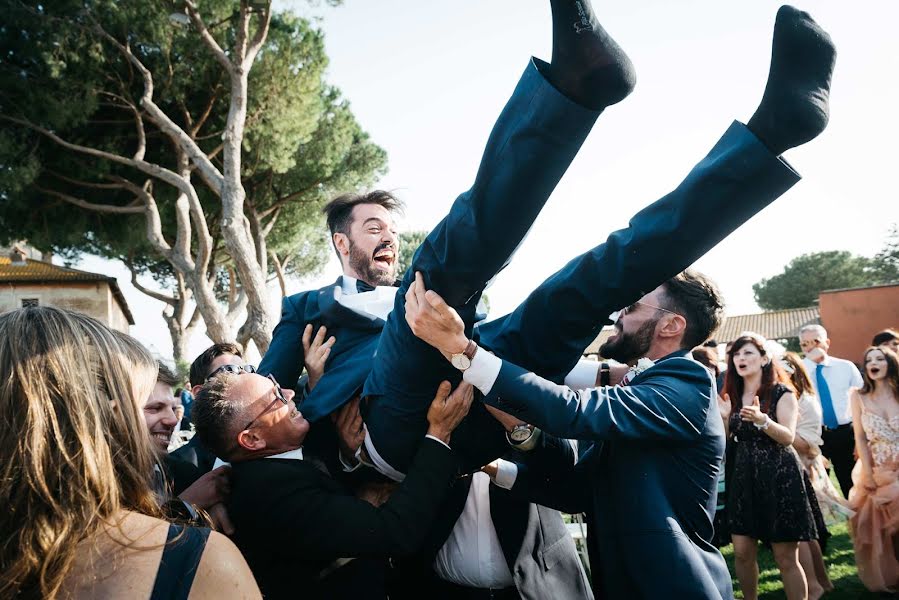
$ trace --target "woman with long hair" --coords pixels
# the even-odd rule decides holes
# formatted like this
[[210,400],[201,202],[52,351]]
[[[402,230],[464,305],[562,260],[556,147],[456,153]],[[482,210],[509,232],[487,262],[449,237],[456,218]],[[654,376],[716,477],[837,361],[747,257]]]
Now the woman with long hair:
[[756,335],[743,335],[734,342],[728,357],[728,366],[724,389],[725,399],[732,404],[727,429],[734,448],[733,469],[728,478],[728,516],[734,548],[736,574],[745,598],[751,600],[757,598],[758,577],[757,548],[759,539],[769,541],[780,572],[787,598],[791,600],[808,598],[808,584],[798,556],[798,543],[818,538],[812,507],[809,501],[801,464],[792,446],[798,415],[797,401],[778,362],[766,349],[764,339]]
[[156,361],[132,338],[117,334],[90,317],[49,307],[22,308],[0,316],[0,466],[0,598],[157,598],[221,596],[258,599],[259,590],[243,558],[231,542],[217,533],[171,525],[159,519],[159,509],[151,485],[154,461],[141,407],[156,381]]
[[899,357],[886,346],[871,347],[865,351],[863,359],[863,387],[852,392],[851,403],[858,460],[852,474],[854,484],[849,495],[849,504],[857,512],[850,520],[850,530],[853,540],[859,577],[870,591],[899,591],[899,481]]

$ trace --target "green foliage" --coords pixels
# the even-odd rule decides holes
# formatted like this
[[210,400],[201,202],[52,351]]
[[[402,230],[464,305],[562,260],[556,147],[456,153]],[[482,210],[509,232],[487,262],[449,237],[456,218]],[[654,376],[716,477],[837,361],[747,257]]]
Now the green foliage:
[[[113,0],[50,0],[40,3],[6,3],[0,41],[0,115],[22,119],[54,131],[68,141],[130,157],[139,145],[133,115],[126,102],[138,107],[143,88],[141,77],[116,48],[96,31],[96,24],[129,47],[154,75],[154,102],[185,131],[197,125],[196,142],[207,154],[219,147],[229,107],[229,79],[192,28],[175,26],[169,18],[174,6],[170,1],[120,2]],[[386,155],[363,131],[339,91],[324,80],[327,63],[322,32],[315,25],[286,11],[273,14],[267,39],[250,73],[246,132],[243,145],[243,178],[248,216],[261,215],[260,228],[277,219],[266,242],[282,261],[291,257],[289,272],[301,274],[316,270],[330,249],[321,232],[320,205],[335,193],[367,187],[386,170]],[[95,187],[119,176],[141,185],[146,177],[132,169],[65,150],[46,137],[6,121],[0,129],[0,242],[25,238],[36,247],[71,258],[85,252],[130,261],[164,285],[172,284],[173,268],[153,251],[146,239],[144,216],[101,213],[84,209],[39,191],[46,188],[98,204],[125,206],[134,200],[129,192]],[[238,4],[235,0],[204,0],[200,5],[203,18],[224,48],[234,42],[233,17]],[[216,244],[215,269],[229,265],[218,234],[220,202],[194,175],[193,179]],[[169,139],[144,119],[147,130],[146,160],[174,170],[176,158]],[[168,240],[173,241],[175,190],[155,181],[153,191]]]
[[895,283],[899,282],[899,226],[894,223],[891,227],[883,248],[872,260],[873,264],[873,269],[881,283]]
[[764,310],[775,310],[813,306],[821,290],[869,286],[880,282],[878,274],[874,272],[872,260],[867,258],[853,255],[846,251],[828,251],[802,255],[790,261],[782,273],[768,279],[764,279],[752,286],[756,302]]
[[[876,593],[867,592],[858,577],[853,548],[846,523],[829,528],[832,536],[828,541],[826,554],[824,560],[830,578],[834,586],[834,590],[826,594],[826,598],[836,600],[874,599],[882,596]],[[760,545],[758,553],[759,573],[758,599],[763,600],[785,599],[785,597],[779,572],[770,549]],[[729,544],[721,550],[733,579],[735,598],[743,598],[735,573],[733,554],[733,547]]]
[[428,234],[427,231],[419,230],[421,231],[414,231],[404,232],[400,234],[400,241],[399,254],[397,262],[397,278],[401,279],[411,264],[415,253]]

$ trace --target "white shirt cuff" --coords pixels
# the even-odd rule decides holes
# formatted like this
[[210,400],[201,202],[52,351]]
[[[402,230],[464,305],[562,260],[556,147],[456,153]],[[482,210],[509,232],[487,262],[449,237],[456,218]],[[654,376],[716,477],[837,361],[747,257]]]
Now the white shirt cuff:
[[477,388],[485,395],[489,394],[499,374],[502,364],[502,360],[480,347],[478,349],[470,366],[463,374],[463,379]]
[[357,458],[355,465],[351,465],[343,456],[342,452],[338,451],[338,457],[341,464],[344,472],[353,472],[359,468],[363,465],[362,461]]
[[579,360],[570,373],[566,376],[564,381],[565,385],[574,390],[580,390],[597,387],[597,378],[601,363],[594,360]]
[[440,439],[432,435],[428,434],[426,437],[438,442],[439,443],[445,446],[446,448],[451,449],[451,448],[447,443]]
[[504,489],[511,490],[514,485],[517,478],[518,470],[517,464],[513,462],[500,459],[496,461],[498,466],[496,475],[492,479],[494,484]]

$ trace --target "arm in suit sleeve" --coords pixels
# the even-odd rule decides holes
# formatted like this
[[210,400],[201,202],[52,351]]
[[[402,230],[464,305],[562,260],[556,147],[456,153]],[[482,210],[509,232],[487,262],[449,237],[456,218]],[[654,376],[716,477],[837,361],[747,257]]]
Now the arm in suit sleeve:
[[527,452],[511,452],[503,458],[514,463],[517,469],[513,485],[509,490],[513,496],[525,501],[573,514],[586,511],[590,507],[591,497],[591,487],[590,478],[591,462],[598,452],[598,448],[594,443],[579,444],[571,440],[562,439],[543,432],[537,448]]
[[560,437],[584,440],[623,439],[691,440],[701,435],[711,404],[712,386],[708,374],[701,365],[687,359],[671,358],[660,362],[640,376],[629,386],[610,386],[577,391],[555,384],[510,363],[503,361],[499,374],[484,401]]
[[422,443],[407,477],[396,489],[386,503],[377,508],[353,496],[338,493],[310,483],[297,482],[296,487],[282,498],[281,533],[286,541],[284,547],[296,552],[297,558],[313,558],[402,555],[415,552],[422,543],[456,474],[457,463],[452,451],[438,441],[426,437]]
[[306,325],[303,315],[303,309],[308,293],[304,293],[284,298],[282,302],[281,318],[274,330],[271,343],[259,366],[259,372],[264,375],[272,374],[278,382],[286,387],[295,388],[298,380],[304,369],[304,350],[302,342],[303,331]]

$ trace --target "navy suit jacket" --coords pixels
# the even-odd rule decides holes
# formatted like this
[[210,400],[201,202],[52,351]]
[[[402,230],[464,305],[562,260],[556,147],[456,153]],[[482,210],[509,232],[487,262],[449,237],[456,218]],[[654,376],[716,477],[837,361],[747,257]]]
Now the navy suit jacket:
[[731,580],[724,560],[711,541],[716,500],[717,479],[725,445],[723,425],[716,406],[714,382],[707,370],[681,352],[670,355],[636,377],[629,387],[606,387],[577,392],[550,382],[505,361],[486,401],[535,425],[553,436],[583,440],[577,465],[568,469],[542,467],[539,460],[521,466],[514,488],[533,501],[567,511],[588,513],[590,528],[588,539],[592,551],[599,554],[592,562],[597,597],[731,598]]
[[261,374],[272,374],[281,385],[294,387],[304,368],[303,332],[307,323],[312,323],[315,331],[322,325],[327,327],[329,336],[335,336],[336,340],[328,359],[327,368],[319,383],[303,401],[302,410],[307,419],[314,422],[331,413],[359,392],[370,371],[384,324],[382,319],[361,314],[342,305],[337,301],[342,283],[342,276],[334,284],[315,290],[298,293],[283,300],[281,318],[273,333],[272,342],[259,367]]

